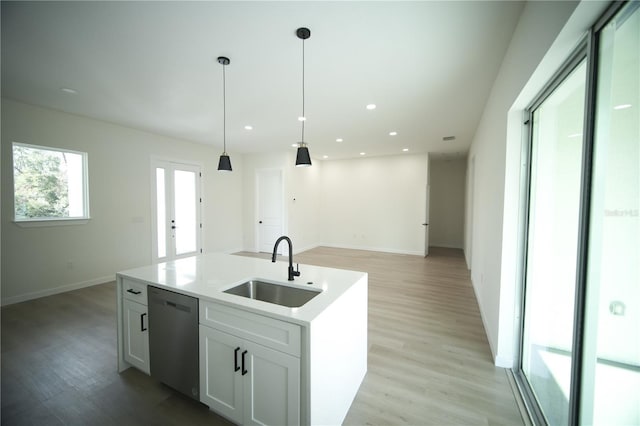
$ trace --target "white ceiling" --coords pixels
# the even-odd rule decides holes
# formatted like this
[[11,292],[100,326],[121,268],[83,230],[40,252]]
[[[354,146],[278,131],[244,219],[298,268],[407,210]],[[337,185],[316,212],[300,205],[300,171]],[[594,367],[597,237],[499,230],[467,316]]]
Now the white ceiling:
[[[311,29],[311,38],[305,42],[306,116],[305,139],[314,158],[353,158],[366,151],[367,156],[401,154],[404,147],[411,152],[463,153],[467,150],[523,5],[519,2],[483,1],[459,2],[36,2],[2,2],[2,96],[195,142],[222,146],[222,67],[215,58],[228,55],[232,63],[226,68],[227,90],[227,149],[232,153],[283,151],[300,140],[302,45],[294,31],[303,25]],[[443,136],[456,135],[454,142],[442,142]],[[364,109],[369,102],[378,105],[374,111]],[[74,88],[78,94],[64,93],[61,88]],[[243,128],[248,123],[254,127],[250,132]]]

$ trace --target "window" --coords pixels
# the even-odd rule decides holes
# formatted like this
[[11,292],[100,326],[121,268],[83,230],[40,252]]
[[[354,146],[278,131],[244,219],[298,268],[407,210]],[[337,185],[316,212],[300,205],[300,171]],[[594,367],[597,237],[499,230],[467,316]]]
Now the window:
[[13,143],[14,208],[15,222],[85,219],[89,219],[88,198],[87,165],[87,153],[17,143]]

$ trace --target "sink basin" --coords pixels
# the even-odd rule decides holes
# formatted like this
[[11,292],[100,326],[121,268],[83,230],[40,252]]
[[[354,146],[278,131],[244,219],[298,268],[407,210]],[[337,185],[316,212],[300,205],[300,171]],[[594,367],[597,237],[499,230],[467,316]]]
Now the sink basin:
[[274,283],[257,280],[251,280],[224,291],[226,293],[253,299],[275,304],[288,307],[299,307],[303,305],[319,294],[320,291],[313,289],[302,289]]

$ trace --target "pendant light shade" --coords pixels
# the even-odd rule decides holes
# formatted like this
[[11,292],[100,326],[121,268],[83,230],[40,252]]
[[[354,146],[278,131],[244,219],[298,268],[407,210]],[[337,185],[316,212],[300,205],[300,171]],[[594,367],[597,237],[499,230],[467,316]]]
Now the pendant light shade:
[[305,95],[304,62],[304,41],[310,37],[310,29],[302,27],[297,29],[296,34],[298,38],[302,40],[302,114],[301,118],[302,128],[302,134],[301,141],[298,146],[297,150],[296,163],[295,162],[296,167],[308,167],[312,165],[308,148],[304,141],[304,128],[306,119],[305,112]]
[[296,167],[307,167],[312,165],[310,156],[309,151],[307,146],[301,143],[297,150],[296,163]]
[[230,158],[225,152],[219,157],[218,171],[232,171],[232,167],[231,165]]
[[225,67],[230,63],[230,59],[222,56],[217,58],[218,63],[220,63],[223,67],[223,152],[220,157],[218,167],[218,171],[226,171],[230,172],[232,169],[230,158],[226,152],[226,82]]

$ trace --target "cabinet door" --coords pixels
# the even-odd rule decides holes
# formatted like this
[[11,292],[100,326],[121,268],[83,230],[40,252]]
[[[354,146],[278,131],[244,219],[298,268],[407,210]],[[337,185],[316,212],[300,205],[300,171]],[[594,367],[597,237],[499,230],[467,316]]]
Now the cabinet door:
[[[201,325],[199,338],[200,364],[200,401],[207,405],[213,410],[217,412],[239,424],[243,423],[243,402],[241,366],[242,358],[242,340],[231,335]],[[245,363],[248,356],[245,355]]]
[[244,392],[245,396],[244,419],[243,425],[296,425],[300,423],[300,359],[246,340],[244,344],[247,351],[248,372],[244,377]]
[[124,359],[135,367],[149,375],[149,342],[148,329],[147,306],[126,299],[123,300],[124,316]]

